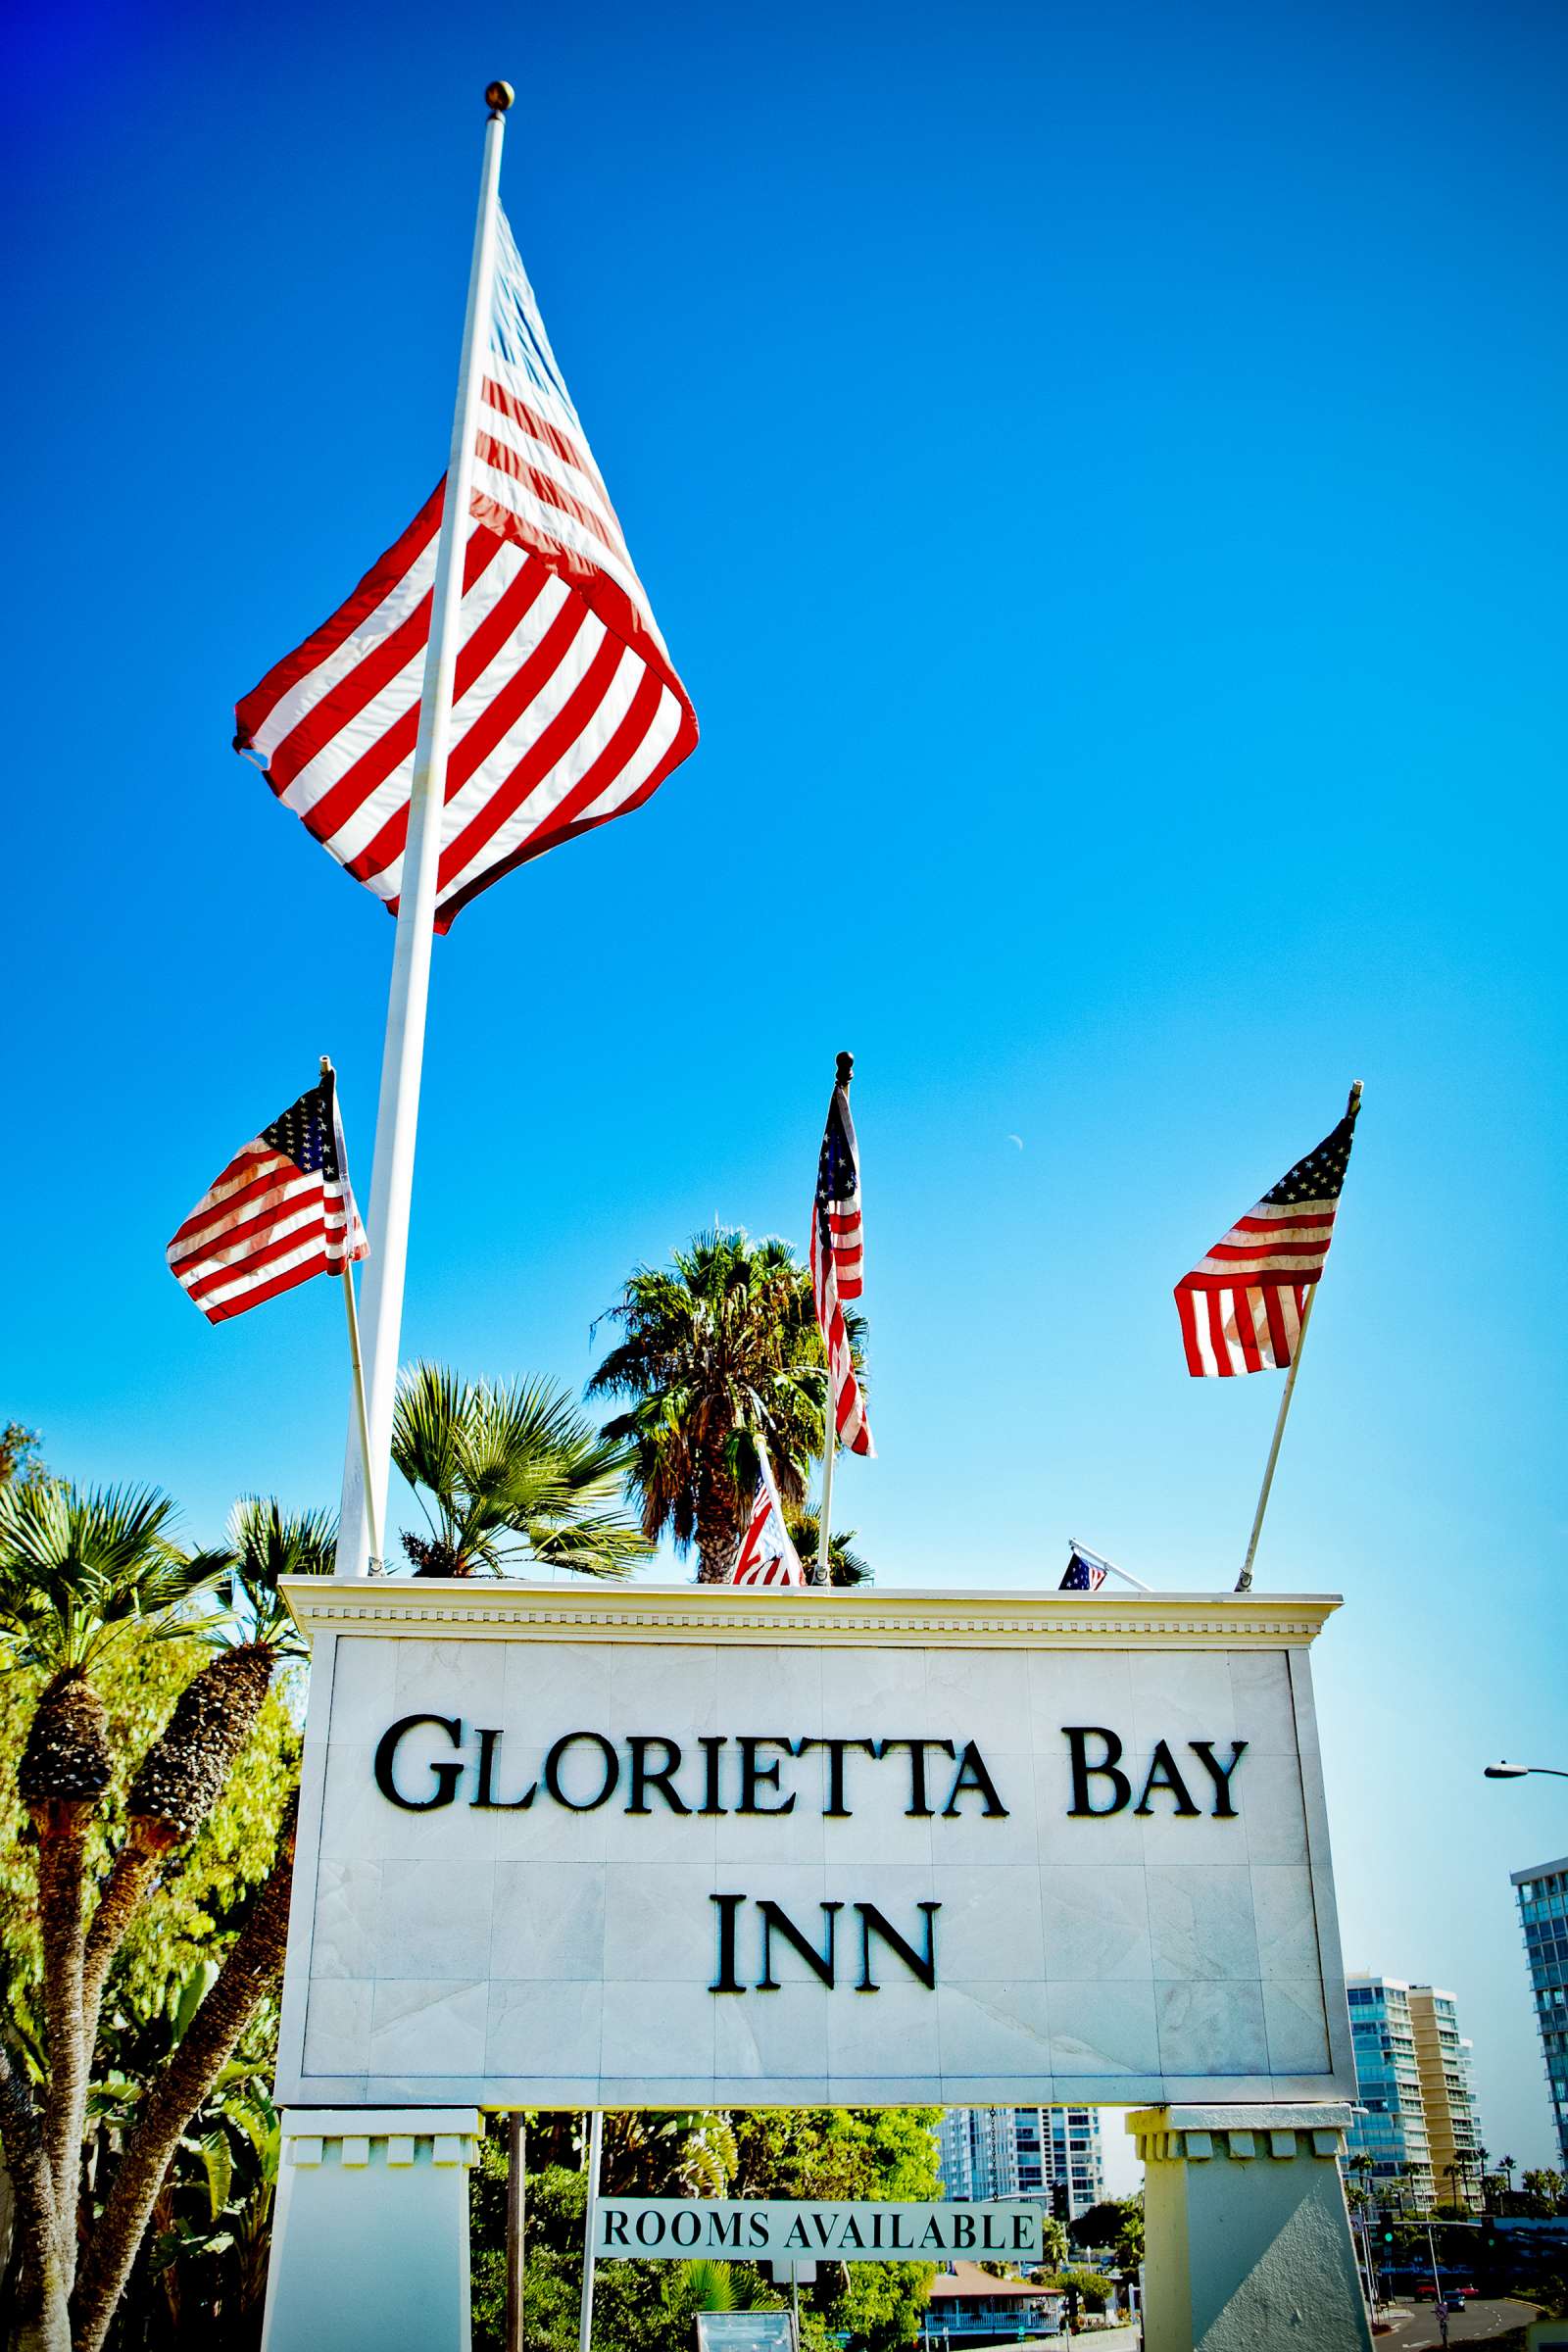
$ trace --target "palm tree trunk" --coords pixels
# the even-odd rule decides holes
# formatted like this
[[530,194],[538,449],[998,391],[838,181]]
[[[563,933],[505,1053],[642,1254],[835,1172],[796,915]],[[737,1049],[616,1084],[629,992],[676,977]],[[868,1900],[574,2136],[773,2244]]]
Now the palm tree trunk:
[[123,1844],[115,1857],[101,1892],[86,1942],[83,1965],[83,2003],[84,2033],[90,2048],[96,2039],[97,2014],[109,1969],[169,1846],[151,1842],[132,1822]]
[[257,1721],[270,1688],[277,1656],[270,1644],[248,1643],[224,1651],[194,1677],[181,1694],[165,1729],[139,1766],[127,1796],[128,1834],[112,1866],[88,1934],[83,1971],[83,2037],[89,2059],[95,2043],[103,1991],[110,1968],[167,1852],[191,1838],[211,1814]]
[[67,2267],[68,2291],[74,2245],[74,2217],[88,2070],[82,2026],[82,1977],[85,1871],[85,1807],[63,1803],[51,1808],[55,1819],[38,1822],[37,1877],[43,1963],[40,2001],[49,2061],[49,2080],[43,2137],[61,2225],[61,2255]]
[[721,1463],[703,1467],[696,1519],[700,1584],[729,1583],[746,1525],[741,1500]]
[[294,1851],[296,1800],[292,1800],[281,1827],[276,1861],[219,1976],[156,2082],[127,2139],[85,2262],[74,2301],[74,2352],[100,2352],[182,2132],[209,2093],[260,2002],[281,1978],[285,1951]]
[[[71,2352],[67,2278],[52,2173],[38,2113],[29,2088],[13,2068],[8,2052],[0,2044],[0,2132],[15,2204],[14,2227],[20,2243],[26,2277],[23,2292],[24,2310],[13,2338],[17,2352]],[[74,2231],[74,2198],[69,2208]]]

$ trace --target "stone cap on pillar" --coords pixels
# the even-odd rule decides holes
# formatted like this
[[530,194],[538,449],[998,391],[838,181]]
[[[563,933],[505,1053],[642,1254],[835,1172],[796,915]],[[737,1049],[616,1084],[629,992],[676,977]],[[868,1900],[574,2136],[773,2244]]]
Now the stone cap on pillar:
[[1240,2105],[1182,2105],[1135,2110],[1126,2115],[1126,2129],[1135,2135],[1139,2157],[1145,2162],[1201,2162],[1223,2157],[1245,2162],[1260,2157],[1282,2162],[1299,2157],[1330,2162],[1339,2155],[1355,2111],[1348,2102]]
[[338,2143],[338,2162],[347,2169],[369,2166],[371,2141],[384,2141],[388,2167],[413,2166],[417,2160],[417,2142],[429,2142],[431,2165],[475,2167],[484,2124],[477,2108],[332,2109],[287,2106],[280,2112],[281,2160],[291,2166],[309,2168],[323,2165],[327,2141]]

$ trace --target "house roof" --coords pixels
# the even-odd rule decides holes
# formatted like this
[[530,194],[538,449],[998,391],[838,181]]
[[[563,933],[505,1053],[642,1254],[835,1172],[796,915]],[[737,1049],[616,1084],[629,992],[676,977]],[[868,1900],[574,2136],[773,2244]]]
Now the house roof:
[[929,2295],[931,2301],[1029,2300],[1042,2304],[1059,2296],[1056,2290],[1022,2280],[994,2278],[973,2262],[956,2261],[950,2272],[938,2274],[931,2283]]

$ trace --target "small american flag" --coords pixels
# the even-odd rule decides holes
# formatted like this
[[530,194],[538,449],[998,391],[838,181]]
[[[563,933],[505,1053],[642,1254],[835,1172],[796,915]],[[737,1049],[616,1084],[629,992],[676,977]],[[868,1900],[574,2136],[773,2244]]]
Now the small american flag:
[[173,1275],[213,1324],[231,1318],[321,1273],[341,1274],[348,1261],[368,1256],[368,1246],[352,1194],[332,1074],[327,1073],[231,1159],[169,1243],[167,1256]]
[[817,1319],[828,1358],[831,1406],[839,1443],[858,1455],[870,1456],[874,1453],[864,1401],[856,1373],[843,1306],[861,1297],[863,1250],[858,1152],[847,1091],[853,1063],[850,1055],[841,1054],[821,1149],[813,1206],[809,1256]]
[[1075,1546],[1072,1551],[1068,1567],[1061,1579],[1058,1591],[1096,1592],[1104,1583],[1107,1572],[1106,1568],[1089,1558]]
[[1332,1239],[1338,1203],[1347,1171],[1359,1094],[1338,1126],[1256,1203],[1175,1288],[1189,1372],[1197,1377],[1237,1375],[1291,1364],[1309,1289],[1320,1279]]
[[[674,670],[551,347],[511,230],[501,216],[490,340],[481,392],[454,686],[435,925],[442,933],[469,899],[517,865],[644,803],[698,740],[693,708]],[[237,705],[235,747],[260,760],[272,790],[341,864],[395,911],[398,905],[445,483],[344,605]]]
[[751,1517],[730,1581],[738,1586],[805,1586],[808,1580],[787,1529],[782,1504],[765,1450],[760,1446],[760,1474]]

